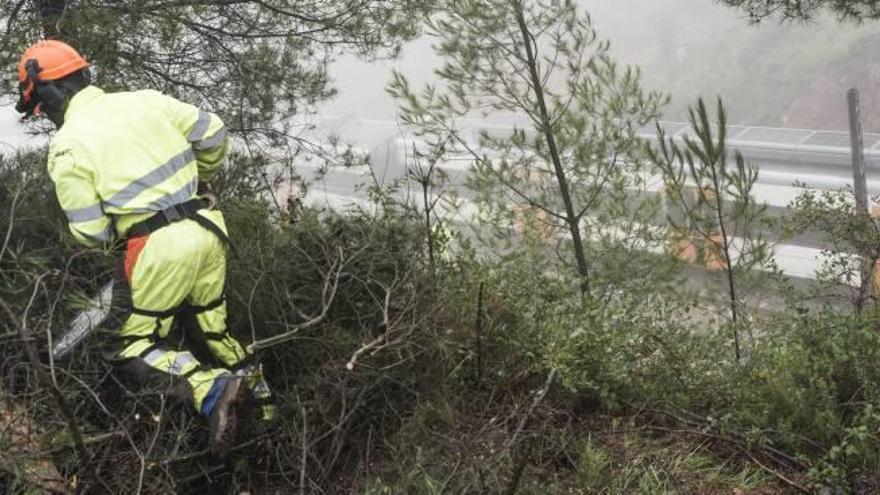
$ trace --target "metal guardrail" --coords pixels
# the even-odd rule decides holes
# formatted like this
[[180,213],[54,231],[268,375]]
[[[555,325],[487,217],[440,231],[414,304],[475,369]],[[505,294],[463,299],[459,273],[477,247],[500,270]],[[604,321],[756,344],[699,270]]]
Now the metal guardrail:
[[[850,138],[848,132],[782,128],[729,126],[727,137],[728,148],[739,150],[747,161],[756,165],[759,170],[759,184],[790,186],[799,182],[810,188],[828,190],[840,189],[852,185]],[[864,134],[864,141],[868,172],[880,172],[880,134]],[[680,139],[691,131],[686,123],[661,122],[661,126],[670,138]],[[880,181],[868,179],[869,194],[880,194]],[[656,129],[644,128],[641,135],[650,140],[657,140]]]
[[[840,189],[852,184],[850,138],[848,132],[837,131],[730,125],[727,130],[727,144],[729,149],[740,151],[746,160],[759,168],[759,182],[763,184],[789,187],[799,182],[810,188],[828,190]],[[880,172],[880,134],[864,134],[865,154],[869,172]],[[663,121],[659,123],[667,137],[681,141],[685,135],[694,134],[688,123]],[[513,126],[474,123],[469,126],[470,138],[476,142],[478,132],[485,131],[492,135],[500,136],[511,130]],[[639,133],[647,140],[656,141],[659,136],[655,125],[640,128]],[[868,192],[880,196],[880,181],[868,178]],[[525,133],[533,135],[531,129]]]
[[[797,192],[794,184],[802,184],[807,188],[823,190],[835,190],[851,186],[852,176],[849,136],[848,132],[760,127],[728,126],[728,149],[740,151],[746,160],[759,168],[757,200],[771,199],[771,214],[781,214]],[[381,127],[387,126],[387,138],[362,151],[369,153],[380,166],[379,177],[389,181],[406,176],[406,157],[413,143],[393,121],[363,121],[374,144]],[[821,254],[821,246],[814,238],[794,239],[777,247],[777,261],[790,275],[801,278],[812,278]],[[339,171],[324,178],[324,194],[334,197],[337,205],[342,198],[356,197],[354,183],[366,178],[353,170]],[[880,180],[871,180],[871,175],[880,176],[880,134],[865,134],[864,139],[868,170],[868,193],[880,196]],[[473,120],[465,127],[474,141],[481,130],[497,136],[504,136],[512,130],[512,124],[489,124]],[[680,140],[691,131],[686,123],[660,122],[668,138]],[[460,181],[467,172],[470,160],[463,157],[459,160],[453,159],[440,166],[453,176],[458,175]],[[646,127],[639,131],[644,138],[656,141],[658,134],[655,127]],[[347,122],[344,135],[357,137],[357,132],[352,133],[351,122]]]

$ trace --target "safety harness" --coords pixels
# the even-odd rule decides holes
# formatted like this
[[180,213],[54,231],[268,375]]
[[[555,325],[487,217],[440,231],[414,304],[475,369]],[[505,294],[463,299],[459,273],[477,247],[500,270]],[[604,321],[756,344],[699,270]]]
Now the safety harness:
[[217,225],[197,212],[209,208],[209,202],[201,198],[195,198],[188,201],[174,205],[158,212],[145,220],[134,225],[128,230],[127,239],[145,236],[171,224],[186,219],[192,220],[215,235],[227,246],[231,246],[229,236]]
[[[129,229],[126,238],[131,239],[149,235],[156,231],[174,223],[188,219],[193,220],[205,229],[217,236],[223,244],[235,252],[228,235],[214,222],[197,213],[210,206],[210,202],[200,197],[169,207],[136,224]],[[129,312],[156,319],[156,327],[154,331],[154,343],[142,352],[140,357],[144,356],[154,349],[162,345],[162,340],[158,336],[162,320],[171,317],[185,315],[194,317],[199,314],[217,308],[225,302],[225,292],[219,298],[204,305],[196,305],[185,303],[177,307],[160,311],[131,307]],[[228,334],[214,334],[205,332],[205,338],[215,340],[223,340]]]
[[[206,199],[197,198],[167,208],[132,226],[127,233],[128,239],[146,236],[173,223],[187,219],[193,220],[201,226],[218,237],[224,245],[230,249],[237,256],[235,249],[226,233],[216,224],[197,212],[209,208],[210,204]],[[163,348],[165,344],[158,334],[161,327],[161,322],[164,318],[183,316],[194,318],[199,314],[217,308],[225,302],[225,292],[217,299],[205,305],[194,305],[187,303],[172,309],[163,311],[154,311],[131,307],[131,313],[156,318],[156,326],[153,333],[153,342],[138,354],[139,358],[143,359],[154,350]],[[229,368],[233,375],[245,377],[254,372],[254,367],[258,366],[255,354],[247,354]],[[254,397],[255,402],[262,407],[274,406],[274,399],[263,377],[255,386]],[[229,337],[227,332],[221,334],[201,332],[205,339],[214,340],[222,340]],[[182,379],[188,379],[206,365],[194,368],[181,376]]]

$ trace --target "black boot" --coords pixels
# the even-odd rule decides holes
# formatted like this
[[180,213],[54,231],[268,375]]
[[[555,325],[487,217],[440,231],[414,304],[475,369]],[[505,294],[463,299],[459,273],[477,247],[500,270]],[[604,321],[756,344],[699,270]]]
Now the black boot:
[[243,380],[239,377],[233,377],[228,379],[223,392],[211,415],[211,427],[210,450],[216,457],[223,459],[227,456],[229,448],[233,445],[236,439],[236,432],[238,424],[239,405],[243,403],[245,397]]

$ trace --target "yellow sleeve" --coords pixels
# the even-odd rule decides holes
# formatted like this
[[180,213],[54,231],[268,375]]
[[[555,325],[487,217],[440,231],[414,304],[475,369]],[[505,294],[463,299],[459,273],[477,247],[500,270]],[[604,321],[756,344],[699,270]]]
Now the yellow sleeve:
[[154,91],[148,92],[171,118],[174,125],[186,138],[192,145],[197,161],[199,179],[203,181],[209,181],[221,166],[227,150],[227,131],[225,125],[217,115],[171,97]]
[[48,172],[55,185],[55,190],[60,204],[68,219],[71,232],[80,243],[90,247],[99,246],[112,240],[114,233],[112,219],[104,213],[101,201],[94,184],[94,172],[87,164],[78,159],[70,147],[54,143],[50,146],[48,158]]

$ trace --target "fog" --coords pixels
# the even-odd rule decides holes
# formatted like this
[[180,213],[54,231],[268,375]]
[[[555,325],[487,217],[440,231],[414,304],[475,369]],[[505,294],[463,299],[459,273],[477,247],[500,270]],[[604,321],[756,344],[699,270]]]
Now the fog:
[[[732,123],[755,125],[846,130],[845,91],[855,85],[862,91],[864,125],[868,131],[880,132],[880,58],[875,48],[880,40],[880,22],[856,26],[825,18],[808,23],[782,25],[768,20],[759,26],[750,25],[743,12],[706,0],[593,0],[580,2],[590,13],[600,37],[612,41],[612,52],[621,63],[641,66],[646,86],[670,94],[672,102],[664,111],[665,120],[684,120],[686,107],[700,96],[710,98],[723,97]],[[341,57],[330,69],[339,94],[320,108],[321,116],[344,119],[395,120],[395,103],[385,92],[392,68],[399,69],[417,85],[433,80],[432,70],[439,64],[428,39],[422,38],[407,44],[400,58],[388,61],[365,61],[352,56]],[[10,106],[0,109],[0,143],[17,143],[23,139],[23,130]]]
[[[593,0],[580,2],[590,13],[600,37],[611,40],[613,54],[621,63],[641,66],[646,86],[670,94],[673,102],[664,111],[666,120],[684,120],[686,107],[700,96],[713,99],[720,95],[727,105],[731,123],[823,129],[846,129],[845,91],[857,85],[862,92],[865,128],[880,132],[880,60],[874,47],[880,42],[880,22],[859,26],[840,23],[828,17],[806,23],[781,25],[773,20],[757,26],[750,24],[743,12],[706,0]],[[344,57],[333,67],[332,74],[339,89],[339,96],[324,106],[321,112],[335,116],[354,116],[373,119],[394,119],[395,102],[383,92],[392,68],[397,68],[415,82],[429,81],[439,61],[432,51],[430,40],[421,39],[407,45],[400,59],[386,62],[360,61],[352,57]]]

